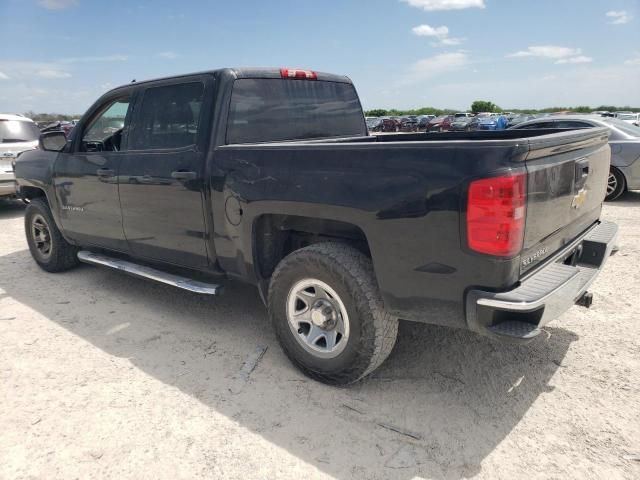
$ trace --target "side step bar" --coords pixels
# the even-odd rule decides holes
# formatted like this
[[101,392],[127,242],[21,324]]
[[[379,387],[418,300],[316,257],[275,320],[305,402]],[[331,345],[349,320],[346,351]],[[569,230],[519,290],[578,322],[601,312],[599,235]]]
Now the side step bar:
[[214,295],[221,293],[222,289],[220,285],[201,282],[185,277],[164,272],[153,268],[123,260],[83,250],[78,252],[77,256],[80,261],[90,264],[104,266],[116,269],[135,276],[149,279],[185,290],[201,294]]

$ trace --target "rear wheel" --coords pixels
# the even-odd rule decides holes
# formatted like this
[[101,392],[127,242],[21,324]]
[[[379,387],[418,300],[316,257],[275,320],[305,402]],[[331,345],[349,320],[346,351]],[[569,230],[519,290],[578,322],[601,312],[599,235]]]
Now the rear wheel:
[[77,255],[78,248],[68,243],[62,236],[54,221],[47,202],[40,198],[34,198],[28,205],[25,212],[25,231],[29,248],[33,258],[40,267],[49,272],[59,272],[75,267],[79,262]]
[[294,252],[285,258],[278,266],[272,277],[269,292],[269,314],[279,342],[288,358],[307,375],[325,383],[341,385],[356,382],[377,368],[390,353],[396,341],[398,320],[384,311],[382,301],[376,283],[371,262],[365,255],[350,246],[336,243],[324,243],[310,246]]
[[607,186],[607,193],[605,199],[607,201],[611,201],[619,198],[626,189],[626,180],[623,174],[618,169],[614,167],[610,167],[610,172],[608,177]]

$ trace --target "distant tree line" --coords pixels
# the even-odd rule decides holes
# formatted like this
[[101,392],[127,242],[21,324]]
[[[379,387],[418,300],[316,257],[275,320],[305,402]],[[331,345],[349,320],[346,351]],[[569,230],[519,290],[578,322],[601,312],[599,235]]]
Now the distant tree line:
[[36,122],[44,122],[65,121],[69,121],[75,119],[79,119],[81,116],[81,114],[71,115],[67,114],[49,113],[37,113],[33,111],[29,111],[24,113],[24,117],[25,116],[31,119]]
[[[551,107],[540,109],[503,109],[490,101],[480,100],[476,100],[472,104],[469,110],[474,113],[485,112],[497,112],[508,111],[516,113],[549,113],[561,111],[569,111],[579,113],[589,113],[593,111],[608,111],[612,112],[619,111],[623,111],[640,112],[640,107],[601,105],[596,107],[586,106],[574,106],[576,107],[560,106]],[[460,110],[447,108],[443,109],[439,109],[431,107],[421,107],[423,108],[405,110],[397,109],[374,109],[365,111],[366,116],[373,116],[377,117],[390,116],[417,115],[434,115],[439,116],[457,112]]]

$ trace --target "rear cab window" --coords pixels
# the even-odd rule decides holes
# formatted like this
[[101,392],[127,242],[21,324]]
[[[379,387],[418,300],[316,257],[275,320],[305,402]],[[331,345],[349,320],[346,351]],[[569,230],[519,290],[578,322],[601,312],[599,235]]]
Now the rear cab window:
[[349,83],[331,81],[263,78],[257,79],[245,78],[235,80],[232,91],[226,135],[226,144],[235,144],[314,139],[334,137],[366,136],[367,132],[363,112],[354,86]]
[[28,142],[38,140],[40,132],[35,123],[29,121],[0,119],[0,143],[11,143]]

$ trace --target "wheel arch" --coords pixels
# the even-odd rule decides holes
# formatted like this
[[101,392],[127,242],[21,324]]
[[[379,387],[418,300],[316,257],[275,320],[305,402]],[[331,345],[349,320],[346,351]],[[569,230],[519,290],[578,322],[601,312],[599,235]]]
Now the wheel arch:
[[292,252],[313,244],[331,242],[346,243],[356,248],[371,259],[371,249],[364,230],[358,225],[344,221],[327,218],[287,214],[263,214],[255,218],[253,224],[252,239],[254,268],[261,296],[266,300],[270,278],[280,261]]

